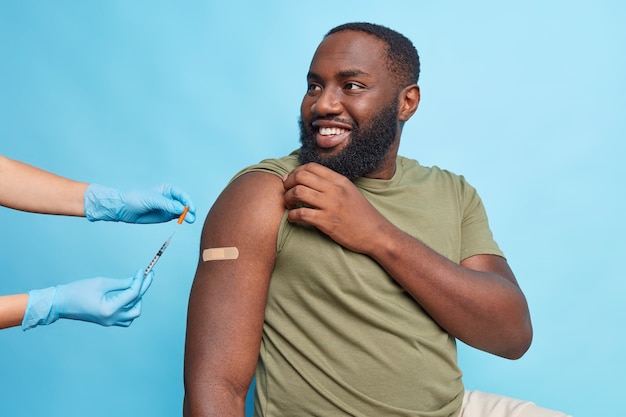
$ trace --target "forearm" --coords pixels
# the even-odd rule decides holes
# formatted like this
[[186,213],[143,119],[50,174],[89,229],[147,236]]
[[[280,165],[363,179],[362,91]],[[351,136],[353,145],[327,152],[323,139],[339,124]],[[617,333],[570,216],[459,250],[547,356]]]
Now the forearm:
[[476,256],[457,264],[440,255],[416,239],[389,225],[370,254],[433,318],[443,328],[453,336],[472,346],[503,357],[512,358],[520,357],[530,345],[532,330],[526,300],[505,260],[494,255]]
[[89,184],[68,179],[51,173],[21,162],[10,159],[0,155],[0,205],[19,210],[38,213],[80,216],[84,216],[84,194]]
[[4,329],[21,325],[28,303],[28,294],[17,294],[15,295],[0,296],[0,329]]

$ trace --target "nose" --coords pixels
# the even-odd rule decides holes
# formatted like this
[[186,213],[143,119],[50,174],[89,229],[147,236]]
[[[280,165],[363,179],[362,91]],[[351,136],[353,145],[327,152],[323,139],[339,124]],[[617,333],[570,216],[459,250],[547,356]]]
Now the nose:
[[314,115],[318,116],[322,116],[341,114],[343,108],[338,93],[332,89],[324,88],[320,93],[315,99],[311,106],[311,110]]

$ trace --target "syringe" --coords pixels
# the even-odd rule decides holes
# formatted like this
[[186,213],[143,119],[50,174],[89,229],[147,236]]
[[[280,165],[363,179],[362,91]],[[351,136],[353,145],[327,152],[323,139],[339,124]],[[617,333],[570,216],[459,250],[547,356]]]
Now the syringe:
[[169,244],[173,235],[172,235],[165,241],[161,247],[148,266],[144,272],[144,276],[147,276],[163,253]]
[[[148,266],[144,272],[144,277],[150,272],[169,244],[175,232],[163,243],[163,244]],[[183,211],[178,220],[178,225],[182,224],[183,220],[189,209],[189,207],[185,206]]]

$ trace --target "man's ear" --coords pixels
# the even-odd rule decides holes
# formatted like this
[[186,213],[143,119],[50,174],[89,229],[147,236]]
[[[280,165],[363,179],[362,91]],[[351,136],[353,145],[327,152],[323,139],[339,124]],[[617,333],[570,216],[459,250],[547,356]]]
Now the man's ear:
[[416,111],[418,107],[420,99],[420,90],[418,84],[413,84],[406,87],[400,92],[399,101],[399,110],[398,117],[399,121],[404,122],[408,121]]

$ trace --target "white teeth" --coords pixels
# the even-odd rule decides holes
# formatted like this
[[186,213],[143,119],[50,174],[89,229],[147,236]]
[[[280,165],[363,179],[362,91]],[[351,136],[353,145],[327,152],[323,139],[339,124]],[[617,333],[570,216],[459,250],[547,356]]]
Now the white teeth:
[[346,132],[347,130],[346,129],[331,127],[320,127],[319,132],[322,135],[327,136],[334,135],[338,135]]

